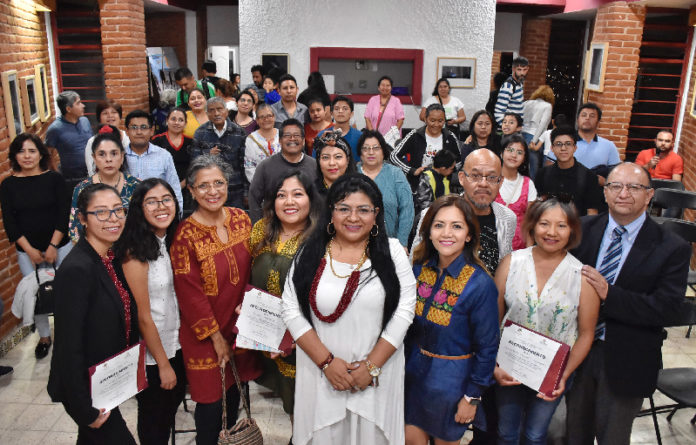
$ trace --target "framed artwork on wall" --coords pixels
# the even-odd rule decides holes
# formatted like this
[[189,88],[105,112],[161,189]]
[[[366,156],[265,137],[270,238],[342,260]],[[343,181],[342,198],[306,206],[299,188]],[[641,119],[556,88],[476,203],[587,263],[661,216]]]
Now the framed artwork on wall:
[[40,117],[37,96],[37,92],[36,79],[34,75],[25,76],[20,79],[21,94],[24,122],[26,127],[30,127],[39,121]]
[[591,44],[586,67],[586,89],[592,91],[603,92],[608,52],[608,43],[604,42],[597,42]]
[[2,85],[4,93],[4,102],[6,118],[8,123],[8,128],[10,139],[13,139],[24,130],[19,81],[16,70],[11,70],[2,73]]
[[437,66],[436,79],[445,77],[449,80],[451,88],[475,88],[476,84],[476,58],[448,57],[437,57]]
[[287,73],[289,69],[289,54],[273,54],[264,53],[262,56],[262,65],[265,69],[267,74],[272,68],[278,68],[284,70],[285,73]]
[[35,67],[35,82],[37,99],[37,103],[40,119],[42,122],[46,122],[51,116],[51,101],[49,93],[46,68],[44,64],[37,64]]

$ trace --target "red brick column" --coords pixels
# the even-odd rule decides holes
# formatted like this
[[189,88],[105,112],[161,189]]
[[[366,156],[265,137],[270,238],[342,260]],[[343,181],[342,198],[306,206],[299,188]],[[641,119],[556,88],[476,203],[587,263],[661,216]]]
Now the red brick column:
[[144,9],[143,0],[101,0],[100,5],[100,14],[106,97],[122,103],[124,115],[135,109],[141,109],[149,111],[148,94],[148,85]]
[[491,67],[490,90],[495,89],[494,77],[496,73],[500,71],[501,65],[501,59],[502,53],[499,51],[494,51],[493,54]]
[[642,39],[643,27],[646,11],[645,6],[623,2],[614,2],[600,7],[597,11],[592,42],[608,42],[608,54],[605,75],[604,87],[602,92],[589,91],[588,100],[597,104],[603,109],[603,115],[599,127],[599,134],[613,141],[616,145],[622,157],[627,144],[628,126],[631,116],[635,86],[639,63],[639,53]]
[[525,57],[529,60],[530,66],[524,86],[525,99],[529,99],[532,93],[540,86],[546,84],[546,75],[548,56],[549,41],[551,30],[551,19],[543,19],[524,16],[522,23],[520,47],[520,55]]

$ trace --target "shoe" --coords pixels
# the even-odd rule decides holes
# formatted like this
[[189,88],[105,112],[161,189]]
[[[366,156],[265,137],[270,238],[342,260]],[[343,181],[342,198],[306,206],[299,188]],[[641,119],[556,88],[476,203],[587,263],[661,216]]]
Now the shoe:
[[49,351],[52,344],[52,339],[51,341],[50,338],[48,343],[39,342],[36,347],[35,351],[35,355],[37,359],[41,359],[45,358],[48,354]]
[[13,368],[9,366],[0,366],[0,378],[6,376],[7,376],[13,373]]

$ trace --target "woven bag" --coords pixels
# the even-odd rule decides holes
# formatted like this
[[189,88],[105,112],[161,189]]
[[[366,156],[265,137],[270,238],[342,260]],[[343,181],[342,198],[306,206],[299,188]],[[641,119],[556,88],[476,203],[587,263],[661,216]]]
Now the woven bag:
[[225,377],[225,369],[221,366],[222,386],[222,429],[218,441],[218,445],[263,445],[263,438],[260,429],[251,415],[248,401],[242,388],[241,383],[233,355],[230,360],[236,384],[246,412],[247,417],[238,421],[232,428],[228,429],[227,424],[226,390]]

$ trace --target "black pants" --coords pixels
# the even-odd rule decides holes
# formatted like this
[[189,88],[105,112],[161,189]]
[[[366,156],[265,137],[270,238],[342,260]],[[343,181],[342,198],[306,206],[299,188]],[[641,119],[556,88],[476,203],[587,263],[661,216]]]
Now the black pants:
[[171,429],[174,424],[176,412],[185,395],[186,381],[182,353],[179,349],[175,356],[169,361],[176,375],[177,381],[175,387],[170,390],[161,389],[161,382],[157,365],[148,365],[146,369],[148,384],[148,388],[143,391],[136,396],[138,404],[138,422],[137,431],[141,445],[167,445]]
[[470,445],[495,445],[497,442],[497,435],[498,417],[497,406],[495,398],[495,391],[493,386],[490,386],[482,395],[482,402],[478,409],[479,410],[483,410],[486,422],[486,431],[483,430],[476,427],[473,428],[473,439],[470,443]]
[[130,432],[120,412],[119,408],[114,408],[110,413],[109,417],[105,423],[98,429],[91,428],[87,426],[80,426],[78,429],[77,445],[135,445],[136,443],[134,438]]
[[[222,399],[215,402],[206,404],[202,403],[197,403],[194,414],[196,430],[196,445],[216,445],[222,426]],[[240,396],[236,385],[232,385],[226,392],[227,410],[227,427],[229,428],[235,424],[237,420],[240,400]]]

